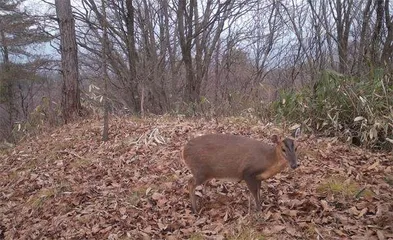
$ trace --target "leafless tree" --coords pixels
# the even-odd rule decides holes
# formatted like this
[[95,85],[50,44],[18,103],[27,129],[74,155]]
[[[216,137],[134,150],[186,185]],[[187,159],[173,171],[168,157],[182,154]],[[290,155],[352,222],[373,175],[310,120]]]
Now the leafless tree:
[[101,0],[102,10],[102,18],[100,18],[100,21],[103,29],[102,38],[102,75],[104,79],[104,91],[103,95],[104,115],[103,138],[103,141],[107,141],[109,138],[109,121],[108,90],[108,82],[107,61],[107,54],[109,50],[108,43],[108,36],[106,24],[107,23],[106,8],[105,1]]
[[79,80],[78,65],[77,48],[75,32],[75,24],[71,6],[70,0],[56,0],[55,2],[58,21],[60,32],[60,39],[62,63],[63,89],[63,95],[62,104],[64,121],[67,122],[80,113],[81,109],[80,99]]
[[206,79],[209,67],[214,50],[224,29],[225,22],[231,17],[231,13],[235,11],[235,7],[240,7],[241,5],[236,6],[237,1],[228,1],[220,2],[209,0],[203,5],[198,5],[198,1],[194,0],[182,0],[178,2],[177,11],[177,24],[182,57],[186,73],[186,81],[184,97],[185,101],[191,103],[196,103],[200,95],[202,82]]

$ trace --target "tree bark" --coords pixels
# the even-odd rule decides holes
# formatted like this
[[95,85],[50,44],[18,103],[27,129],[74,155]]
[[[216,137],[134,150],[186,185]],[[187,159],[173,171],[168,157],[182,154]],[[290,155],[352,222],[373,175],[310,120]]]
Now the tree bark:
[[75,32],[75,23],[72,11],[70,0],[55,0],[56,11],[57,15],[61,38],[60,38],[62,66],[63,85],[62,104],[63,118],[66,124],[76,116],[80,114],[81,106],[80,101],[79,78],[78,67],[77,48]]
[[381,56],[381,61],[380,59],[381,66],[387,66],[389,70],[393,67],[390,60],[392,56],[393,50],[393,22],[391,14],[390,16],[389,0],[385,0],[385,22],[387,31],[387,35],[385,41],[383,45]]
[[190,1],[188,12],[185,5],[187,5],[186,0],[180,0],[179,3],[177,12],[178,28],[179,38],[183,62],[184,62],[186,74],[186,84],[184,96],[185,101],[189,103],[195,103],[198,95],[196,85],[196,78],[194,74],[192,58],[191,52],[192,52],[193,23],[194,5],[192,0]]
[[377,64],[378,66],[380,62],[380,51],[381,35],[381,31],[383,26],[383,22],[384,10],[383,5],[384,1],[382,0],[376,0],[375,5],[376,3],[376,16],[375,25],[371,40],[372,49],[371,50],[371,54],[372,62]]
[[109,50],[108,40],[107,25],[106,9],[105,2],[104,0],[101,0],[102,10],[103,14],[102,15],[101,24],[103,29],[102,42],[102,70],[104,81],[103,106],[104,104],[104,120],[103,133],[102,140],[104,141],[108,141],[109,137],[109,115],[108,110],[109,112],[108,99],[108,82],[107,59],[107,54]]
[[126,42],[127,41],[128,60],[130,75],[129,73],[128,83],[130,87],[131,98],[135,113],[136,112],[140,112],[140,104],[138,100],[138,85],[137,76],[136,65],[138,61],[138,57],[135,44],[135,28],[134,23],[135,19],[134,14],[134,9],[133,5],[132,0],[126,0],[126,6],[127,12],[125,22],[126,22],[127,36]]

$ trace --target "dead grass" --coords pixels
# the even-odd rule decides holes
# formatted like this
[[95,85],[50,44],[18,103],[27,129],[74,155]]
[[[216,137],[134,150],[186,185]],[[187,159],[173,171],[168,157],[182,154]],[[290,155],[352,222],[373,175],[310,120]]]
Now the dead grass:
[[264,235],[253,228],[249,226],[242,226],[238,231],[238,232],[232,235],[227,236],[227,238],[225,239],[232,240],[262,240],[266,239]]
[[345,198],[353,198],[357,197],[358,198],[362,196],[368,197],[373,195],[372,191],[368,189],[360,187],[358,183],[351,179],[346,179],[345,177],[336,175],[337,176],[332,176],[324,180],[316,189],[317,193],[329,196]]
[[31,196],[27,201],[31,208],[38,208],[42,206],[45,202],[48,199],[55,196],[57,193],[58,192],[57,189],[53,188],[43,188],[45,189],[40,189],[37,193]]
[[203,235],[200,233],[195,233],[190,236],[190,240],[204,240],[205,239]]
[[388,173],[385,177],[385,181],[391,186],[393,187],[393,175],[389,174],[388,176]]

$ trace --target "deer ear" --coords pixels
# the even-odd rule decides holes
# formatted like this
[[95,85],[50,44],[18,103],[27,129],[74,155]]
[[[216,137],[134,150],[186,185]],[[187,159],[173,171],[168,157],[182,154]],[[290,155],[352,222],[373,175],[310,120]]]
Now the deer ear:
[[280,137],[276,136],[278,135],[273,135],[272,138],[272,142],[276,144],[278,144],[280,141]]

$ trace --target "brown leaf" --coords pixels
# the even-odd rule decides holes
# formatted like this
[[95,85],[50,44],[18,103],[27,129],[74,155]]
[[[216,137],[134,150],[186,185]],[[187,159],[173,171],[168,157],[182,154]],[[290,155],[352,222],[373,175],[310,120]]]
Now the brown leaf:
[[292,199],[290,202],[291,204],[291,208],[297,207],[302,205],[306,200],[305,199],[301,200],[296,199]]
[[157,221],[157,224],[160,230],[165,230],[167,227],[167,225],[166,225],[159,221],[158,223]]
[[120,214],[123,215],[126,213],[127,209],[125,207],[121,207],[119,210]]
[[226,222],[228,221],[228,215],[229,217],[228,212],[229,211],[226,211],[223,219],[225,223]]
[[381,230],[377,230],[376,232],[379,240],[385,240],[386,239],[382,231]]
[[107,227],[101,230],[100,233],[103,234],[107,233],[108,232],[112,229],[112,226],[107,226]]
[[157,192],[154,192],[151,197],[153,200],[158,200],[162,198],[163,196],[163,195]]
[[324,211],[328,212],[332,210],[333,208],[329,206],[330,205],[326,202],[328,201],[322,200],[321,199],[321,204],[323,208]]
[[367,168],[367,170],[372,170],[377,169],[380,164],[378,159],[377,161]]
[[368,208],[363,208],[359,213],[357,217],[357,219],[361,218],[366,212],[367,214]]
[[269,211],[265,214],[264,219],[266,221],[272,216],[272,212],[270,211]]
[[348,210],[348,211],[350,214],[358,216],[360,213],[360,211],[354,206],[349,209]]
[[143,232],[147,234],[151,234],[152,232],[152,227],[153,226],[150,225],[146,226],[143,230]]
[[280,232],[286,228],[285,226],[281,225],[275,225],[273,226],[268,228],[264,230],[265,233],[270,235],[271,234],[276,234]]
[[203,217],[199,219],[194,223],[196,227],[197,226],[201,225],[205,223],[206,223],[207,218]]
[[346,236],[346,234],[342,231],[338,229],[333,229],[333,231],[337,234],[342,237]]
[[92,230],[91,230],[94,235],[96,233],[99,232],[100,228],[98,225],[94,225],[92,228]]
[[287,232],[292,236],[296,236],[300,237],[300,235],[296,230],[296,229],[288,225],[285,227],[286,232]]
[[[256,217],[248,212],[249,191],[244,183],[215,183],[197,187],[198,203],[201,211],[198,215],[191,212],[187,183],[192,174],[180,159],[180,150],[193,133],[214,133],[219,132],[245,135],[269,143],[273,125],[255,128],[249,119],[222,118],[219,123],[202,119],[170,118],[166,116],[141,119],[137,118],[115,117],[111,120],[111,139],[105,143],[101,142],[101,121],[89,119],[52,129],[50,134],[44,133],[32,139],[27,138],[8,153],[0,151],[0,192],[5,204],[0,204],[0,229],[6,228],[5,239],[38,238],[42,236],[54,236],[59,239],[72,239],[101,238],[115,239],[123,236],[130,239],[187,239],[191,238],[230,239],[240,236],[246,238],[257,232],[272,233],[271,239],[300,239],[304,238],[335,239],[355,238],[382,239],[393,238],[390,229],[393,217],[391,199],[393,191],[386,179],[392,174],[392,154],[380,154],[357,148],[351,148],[338,141],[321,137],[304,138],[299,154],[302,165],[299,169],[286,171],[261,186],[265,211]],[[346,183],[353,187],[365,186],[374,194],[367,198],[353,199],[353,189],[340,189]],[[331,194],[326,194],[324,183],[336,175],[343,180],[332,186]],[[157,140],[161,141],[161,136],[165,144],[159,144]],[[250,211],[255,211],[253,203]]]

